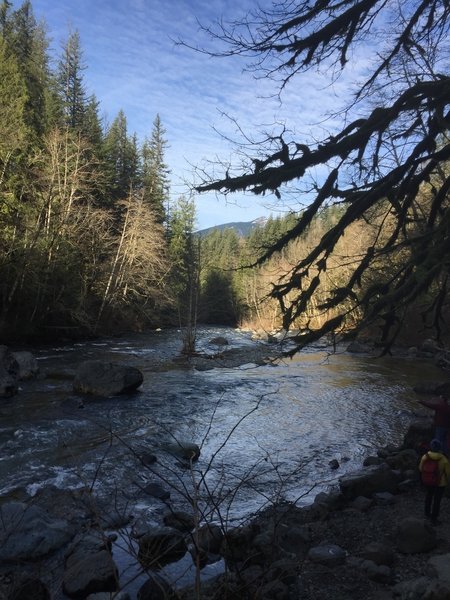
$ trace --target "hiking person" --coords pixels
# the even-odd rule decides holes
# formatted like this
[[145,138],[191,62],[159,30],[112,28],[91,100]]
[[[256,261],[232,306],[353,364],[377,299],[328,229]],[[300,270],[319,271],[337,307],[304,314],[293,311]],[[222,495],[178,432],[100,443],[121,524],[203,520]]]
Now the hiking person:
[[438,400],[419,400],[419,403],[426,407],[434,410],[435,412],[433,420],[435,428],[434,438],[441,442],[442,450],[445,455],[448,455],[449,451],[448,441],[448,437],[450,430],[450,406],[446,397],[440,396]]
[[450,476],[450,464],[446,457],[442,452],[442,445],[439,440],[433,439],[430,444],[430,450],[423,455],[419,464],[419,469],[421,473],[421,480],[425,487],[426,491],[424,512],[426,517],[431,519],[433,525],[439,524],[438,518],[440,510],[440,506],[443,495]]

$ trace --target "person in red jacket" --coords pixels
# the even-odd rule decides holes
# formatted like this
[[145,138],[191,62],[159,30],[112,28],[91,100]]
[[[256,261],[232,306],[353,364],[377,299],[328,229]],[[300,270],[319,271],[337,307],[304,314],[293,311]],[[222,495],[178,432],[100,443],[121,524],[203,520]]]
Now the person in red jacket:
[[[441,501],[444,495],[445,489],[448,483],[450,474],[450,464],[447,459],[442,453],[441,443],[437,439],[433,439],[430,444],[430,451],[424,454],[420,460],[419,469],[422,474],[422,480],[425,486],[426,491],[424,511],[426,517],[431,519],[431,523],[435,525],[439,524],[438,518],[440,511],[440,507]],[[435,480],[431,482],[424,480],[424,470],[430,471],[426,465],[434,462],[436,475]]]
[[441,396],[436,400],[419,400],[419,403],[435,411],[433,420],[435,428],[435,439],[439,440],[442,446],[442,452],[447,456],[449,452],[448,437],[450,430],[450,406],[447,397]]

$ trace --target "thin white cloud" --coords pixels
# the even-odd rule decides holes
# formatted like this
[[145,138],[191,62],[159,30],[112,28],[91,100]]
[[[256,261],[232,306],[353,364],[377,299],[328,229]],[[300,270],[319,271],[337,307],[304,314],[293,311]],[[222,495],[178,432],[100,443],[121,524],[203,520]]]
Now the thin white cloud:
[[[214,20],[237,18],[257,3],[252,0],[70,0],[31,0],[36,17],[46,19],[55,52],[66,38],[70,27],[79,31],[86,64],[85,80],[90,93],[95,92],[110,122],[122,108],[127,117],[130,132],[136,132],[141,140],[150,134],[155,116],[159,114],[166,129],[169,146],[166,157],[172,171],[174,196],[187,192],[183,182],[192,173],[191,165],[216,156],[230,157],[231,146],[213,130],[215,129],[232,138],[237,137],[233,121],[224,117],[223,113],[236,120],[244,131],[254,132],[259,125],[283,121],[292,130],[306,137],[318,132],[318,125],[325,114],[335,112],[350,83],[348,78],[337,80],[331,88],[328,77],[310,73],[289,85],[283,95],[283,104],[271,96],[275,88],[266,80],[256,81],[250,73],[243,72],[244,62],[241,58],[215,59],[175,44],[173,40],[182,39],[193,45],[203,45],[207,41],[198,26],[197,18],[207,25]],[[241,196],[233,201],[244,209],[205,196],[198,200],[199,225],[203,227],[218,223],[218,218],[227,221],[255,218],[272,210],[258,203],[262,200]],[[362,52],[357,65],[356,74],[364,68],[366,58]]]

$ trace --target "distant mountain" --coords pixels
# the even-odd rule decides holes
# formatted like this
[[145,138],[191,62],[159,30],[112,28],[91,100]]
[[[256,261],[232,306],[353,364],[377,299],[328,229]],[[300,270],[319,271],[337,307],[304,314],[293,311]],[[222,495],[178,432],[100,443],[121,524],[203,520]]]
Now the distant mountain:
[[196,231],[202,237],[206,236],[216,230],[223,231],[229,229],[233,229],[239,237],[245,237],[255,228],[264,226],[267,221],[267,217],[261,217],[249,222],[232,222],[219,225]]

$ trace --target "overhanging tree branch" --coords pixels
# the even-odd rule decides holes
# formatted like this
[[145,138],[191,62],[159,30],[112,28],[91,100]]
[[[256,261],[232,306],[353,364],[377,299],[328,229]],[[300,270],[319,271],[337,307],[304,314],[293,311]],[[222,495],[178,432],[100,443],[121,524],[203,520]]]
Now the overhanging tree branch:
[[[301,213],[296,224],[262,253],[254,263],[260,265],[303,235],[322,211],[331,204],[338,203],[344,207],[339,220],[326,231],[317,245],[306,253],[273,287],[272,296],[278,299],[284,315],[284,327],[292,325],[306,310],[313,297],[320,297],[317,307],[329,314],[323,325],[304,337],[302,342],[348,326],[348,316],[359,314],[360,327],[383,319],[382,337],[389,346],[389,331],[399,332],[403,317],[397,315],[428,294],[428,302],[441,312],[447,304],[442,293],[450,264],[449,205],[450,114],[449,39],[450,5],[447,0],[410,0],[398,5],[382,0],[343,0],[289,1],[274,1],[272,10],[255,12],[228,27],[221,23],[218,31],[207,30],[214,38],[226,43],[226,49],[210,53],[214,55],[244,54],[257,59],[248,67],[270,77],[277,76],[283,88],[291,78],[315,66],[346,68],[350,51],[378,36],[382,41],[368,77],[354,92],[347,114],[371,92],[375,92],[376,106],[365,110],[367,116],[343,122],[341,130],[312,145],[287,137],[285,127],[282,135],[271,138],[247,164],[251,165],[233,177],[204,178],[196,190],[229,193],[248,191],[257,195],[272,193],[279,198],[292,183],[305,181],[314,168],[320,167],[328,173],[319,183],[307,209]],[[343,236],[360,221],[370,225],[381,208],[385,215],[373,240],[358,260],[346,281],[331,290],[324,290],[325,274]]]

